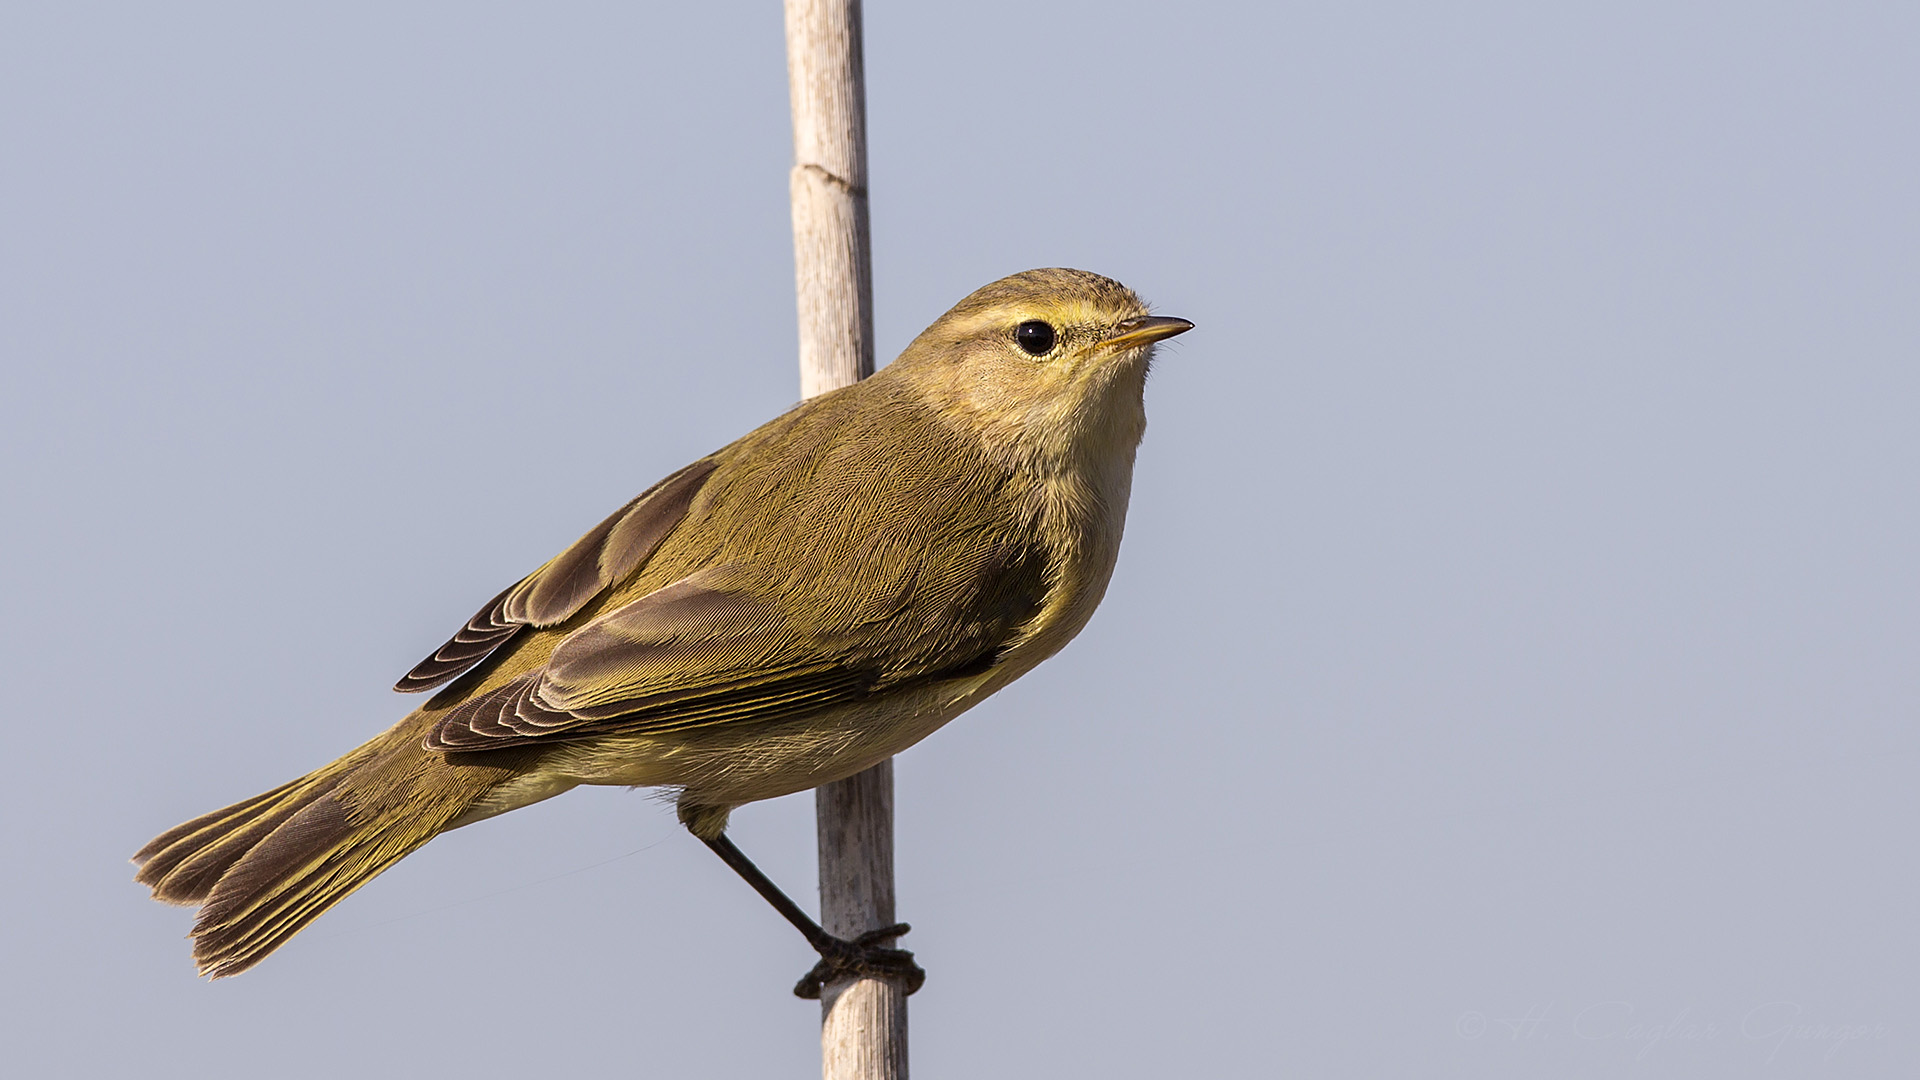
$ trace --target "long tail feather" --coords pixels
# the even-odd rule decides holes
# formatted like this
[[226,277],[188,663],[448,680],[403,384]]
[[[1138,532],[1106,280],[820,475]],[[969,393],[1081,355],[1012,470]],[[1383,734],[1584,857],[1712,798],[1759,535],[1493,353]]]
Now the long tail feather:
[[462,764],[421,748],[418,736],[395,730],[313,774],[178,826],[146,845],[134,858],[142,866],[136,878],[164,902],[203,905],[193,928],[193,957],[201,973],[215,978],[236,974],[257,963],[318,916],[440,832],[494,786],[514,774],[519,755],[486,754],[486,764]]
[[190,821],[156,838],[133,857],[141,867],[135,881],[150,886],[156,899],[173,904],[204,904],[219,879],[237,862],[295,813],[336,786],[341,777],[316,775],[301,778],[261,795]]
[[218,977],[235,974],[253,965],[315,918],[439,832],[444,820],[405,819],[361,824],[339,797],[329,794],[305,806],[227,871],[201,911],[194,926],[194,959],[202,974]]

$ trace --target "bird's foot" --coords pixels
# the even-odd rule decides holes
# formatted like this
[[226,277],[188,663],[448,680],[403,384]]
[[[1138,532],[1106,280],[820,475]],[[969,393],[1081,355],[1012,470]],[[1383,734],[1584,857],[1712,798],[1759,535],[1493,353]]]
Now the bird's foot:
[[911,951],[892,947],[883,947],[878,943],[905,935],[910,929],[909,924],[901,923],[864,933],[851,940],[829,937],[825,946],[816,945],[823,957],[794,987],[794,994],[802,999],[818,1000],[826,986],[846,979],[867,977],[899,981],[908,995],[917,991],[925,981],[927,973],[914,962]]

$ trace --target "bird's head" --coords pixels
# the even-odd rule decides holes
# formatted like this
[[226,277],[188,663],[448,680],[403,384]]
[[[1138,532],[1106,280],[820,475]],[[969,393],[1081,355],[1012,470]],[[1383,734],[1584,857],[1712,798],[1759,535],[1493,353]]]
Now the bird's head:
[[960,425],[980,433],[992,448],[1051,459],[1124,450],[1129,456],[1144,431],[1143,390],[1154,343],[1192,328],[1185,319],[1153,316],[1137,295],[1116,281],[1084,271],[1054,268],[1024,271],[988,285],[968,296],[916,338],[888,369]]

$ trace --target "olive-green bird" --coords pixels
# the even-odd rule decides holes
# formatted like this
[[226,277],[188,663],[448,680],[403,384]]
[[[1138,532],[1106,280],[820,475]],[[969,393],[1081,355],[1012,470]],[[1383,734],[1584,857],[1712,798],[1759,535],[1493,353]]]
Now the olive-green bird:
[[908,953],[829,937],[772,887],[723,835],[731,808],[840,780],[900,752],[1058,651],[1085,625],[1105,592],[1121,541],[1153,344],[1193,324],[1151,314],[1130,289],[1089,272],[1043,268],[1011,276],[967,296],[870,380],[816,397],[659,482],[490,602],[395,687],[406,693],[445,687],[386,732],[311,774],[163,833],[134,856],[157,900],[202,906],[192,933],[198,970],[214,978],[245,971],[334,904],[437,834],[592,783],[674,789],[680,819],[806,932],[827,965],[912,968]]

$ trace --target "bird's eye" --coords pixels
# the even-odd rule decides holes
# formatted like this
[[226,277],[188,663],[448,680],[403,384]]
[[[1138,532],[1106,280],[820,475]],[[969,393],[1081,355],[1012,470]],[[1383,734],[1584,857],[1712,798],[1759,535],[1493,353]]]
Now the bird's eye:
[[1033,320],[1019,324],[1015,331],[1015,338],[1022,349],[1031,356],[1042,356],[1051,350],[1055,344],[1056,336],[1054,328],[1044,321]]

